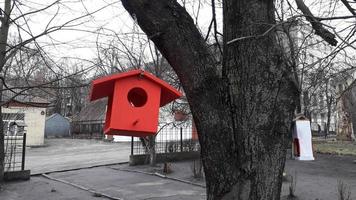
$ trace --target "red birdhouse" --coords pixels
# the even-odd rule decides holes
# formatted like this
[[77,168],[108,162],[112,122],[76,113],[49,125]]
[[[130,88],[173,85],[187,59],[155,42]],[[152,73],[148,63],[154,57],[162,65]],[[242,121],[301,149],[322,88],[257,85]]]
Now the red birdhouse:
[[97,79],[92,82],[92,87],[90,99],[91,101],[105,97],[108,97],[108,101],[105,124],[104,129],[104,133],[108,135],[119,135],[143,137],[146,136],[155,135],[158,127],[159,108],[180,97],[182,94],[167,83],[151,74],[141,70],[134,70],[131,71],[108,76]]

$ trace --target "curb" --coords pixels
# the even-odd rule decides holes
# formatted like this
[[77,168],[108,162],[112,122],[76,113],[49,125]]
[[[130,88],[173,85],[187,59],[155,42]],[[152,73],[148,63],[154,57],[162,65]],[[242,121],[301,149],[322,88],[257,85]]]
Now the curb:
[[42,174],[40,175],[50,180],[56,181],[61,183],[69,185],[78,189],[80,189],[89,192],[93,194],[93,196],[98,197],[103,197],[107,198],[111,200],[124,200],[121,198],[113,196],[100,192],[97,191],[74,183],[60,179],[52,177],[47,174]]
[[41,176],[43,174],[47,174],[56,173],[72,171],[80,170],[85,169],[89,169],[98,167],[102,167],[116,165],[129,164],[129,162],[127,161],[123,162],[115,163],[102,164],[87,166],[83,167],[79,167],[67,169],[59,170],[54,170],[42,172],[34,173],[29,176]]
[[179,182],[196,186],[203,188],[206,188],[206,186],[201,184],[196,183],[189,181],[177,178],[166,176],[168,175],[161,174],[157,172],[153,173],[136,170],[122,169],[115,168],[109,167],[108,168],[110,169],[120,171],[135,173],[138,173],[148,175],[155,176],[163,179],[167,179]]

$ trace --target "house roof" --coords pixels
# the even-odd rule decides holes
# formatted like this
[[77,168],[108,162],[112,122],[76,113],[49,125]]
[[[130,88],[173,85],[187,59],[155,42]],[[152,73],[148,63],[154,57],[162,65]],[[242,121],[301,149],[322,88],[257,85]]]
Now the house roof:
[[60,115],[57,113],[55,113],[51,115],[47,117],[46,116],[46,121],[51,119],[57,115]]
[[64,117],[60,114],[59,113],[55,113],[51,115],[47,117],[46,116],[46,121],[51,120],[53,118],[59,118],[69,121],[68,119]]
[[183,95],[177,90],[162,80],[147,72],[142,70],[132,70],[132,71],[121,73],[116,74],[104,77],[97,79],[92,82],[92,86],[90,98],[91,101],[105,97],[110,96],[113,92],[114,88],[114,84],[117,80],[133,76],[139,76],[147,79],[161,86],[162,91],[161,93],[160,106],[163,106],[172,101],[178,98]]
[[45,99],[41,98],[37,96],[32,95],[26,92],[24,92],[20,89],[14,89],[10,90],[4,90],[2,93],[2,102],[8,103],[13,102],[20,104],[24,104],[29,106],[38,107],[44,107],[48,106],[49,102]]
[[296,114],[296,116],[293,120],[293,121],[302,120],[309,120],[304,114],[298,113],[300,114]]
[[101,99],[94,101],[91,102],[80,111],[81,112],[74,116],[73,117],[72,121],[90,122],[93,121],[104,121],[105,119],[107,102],[107,98],[102,98],[104,99]]

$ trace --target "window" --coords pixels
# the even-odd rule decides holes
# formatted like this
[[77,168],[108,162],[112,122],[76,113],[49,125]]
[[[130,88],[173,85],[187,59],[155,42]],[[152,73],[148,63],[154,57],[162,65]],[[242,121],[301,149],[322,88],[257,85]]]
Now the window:
[[325,105],[324,106],[325,102],[324,99],[322,95],[320,95],[319,98],[319,103],[320,109],[323,109]]
[[341,84],[338,85],[339,92],[342,92],[343,90],[343,85]]
[[3,120],[24,120],[25,114],[23,113],[3,113],[2,116],[3,116]]
[[321,113],[320,115],[322,123],[324,120],[325,122],[325,113]]
[[316,96],[313,96],[313,104],[311,105],[316,106],[317,106],[317,100]]

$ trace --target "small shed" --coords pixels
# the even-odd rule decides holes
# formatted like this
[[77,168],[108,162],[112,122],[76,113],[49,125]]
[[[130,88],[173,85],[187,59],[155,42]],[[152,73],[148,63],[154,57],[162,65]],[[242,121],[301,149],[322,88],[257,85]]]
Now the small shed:
[[71,135],[70,132],[70,122],[66,118],[61,115],[57,113],[54,114],[46,118],[45,127],[45,136],[46,138],[61,137],[68,137]]
[[[2,106],[2,119],[4,123],[4,130],[6,135],[11,135],[10,130],[10,124],[13,122],[21,122],[27,125],[26,128],[26,132],[27,136],[26,143],[27,146],[40,146],[44,144],[45,117],[46,109],[50,103],[47,100],[42,98],[35,95],[35,92],[31,91],[24,92],[20,89],[14,89],[12,90],[5,90],[1,93],[3,95],[1,100]],[[25,128],[21,124],[17,124],[20,131]]]

